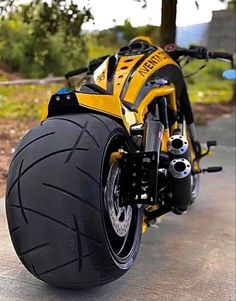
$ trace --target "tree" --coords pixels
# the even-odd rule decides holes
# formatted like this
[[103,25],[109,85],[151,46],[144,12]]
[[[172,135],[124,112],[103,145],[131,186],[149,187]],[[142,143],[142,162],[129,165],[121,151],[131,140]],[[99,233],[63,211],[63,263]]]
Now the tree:
[[[15,58],[23,58],[18,64],[19,69],[30,76],[45,76],[49,73],[59,74],[72,67],[74,68],[86,64],[87,54],[86,44],[81,33],[82,24],[92,18],[89,8],[79,9],[78,5],[72,0],[53,0],[49,1],[43,0],[34,0],[27,4],[21,4],[16,0],[5,0],[0,2],[1,24],[5,26],[9,33],[15,31],[8,27],[8,23],[12,20],[19,26],[23,24],[27,26],[25,31],[27,36],[21,44],[21,51],[16,51]],[[2,51],[4,60],[8,63],[7,57],[9,53]],[[7,37],[7,30],[1,34]],[[0,51],[5,46],[0,43]],[[11,66],[17,68],[17,64]]]
[[[176,33],[176,22],[177,4],[177,0],[162,0],[162,12],[161,17],[160,38],[160,46],[163,47],[168,44],[175,43]],[[142,3],[142,8],[146,8],[148,0],[134,0],[141,3]]]
[[176,20],[177,4],[177,0],[162,0],[162,11],[161,20],[160,39],[160,46],[163,47],[168,44],[175,43],[176,31]]
[[10,17],[14,12],[18,12],[22,17],[23,22],[29,24],[33,24],[33,34],[37,35],[39,38],[43,38],[48,34],[55,34],[62,29],[64,33],[65,39],[73,37],[77,37],[80,35],[81,29],[82,24],[92,19],[92,15],[89,8],[79,9],[78,5],[72,0],[65,1],[63,0],[53,0],[49,1],[43,0],[34,0],[27,4],[20,4],[15,0],[3,0],[0,4],[0,11],[2,18]]
[[[176,22],[177,4],[177,0],[162,0],[162,13],[161,17],[160,38],[160,46],[163,47],[168,44],[173,43],[175,43],[176,33]],[[236,12],[236,0],[230,0],[232,1],[224,0],[219,0],[222,2],[228,2],[228,9],[230,9]],[[236,104],[236,82],[235,80],[233,87],[233,93],[231,101],[232,104]],[[197,1],[195,1],[195,3],[198,9],[199,6]],[[140,0],[135,0],[140,2],[142,1]],[[147,4],[145,0],[145,7],[146,5]]]
[[[175,43],[176,31],[176,22],[177,4],[177,0],[162,0],[162,11],[161,20],[160,41],[160,46],[163,47],[167,44],[174,43]],[[233,9],[236,13],[236,0],[230,0],[232,1],[224,0],[219,0],[222,2],[228,1],[228,9]],[[198,1],[194,1],[197,8],[199,8],[199,6]]]

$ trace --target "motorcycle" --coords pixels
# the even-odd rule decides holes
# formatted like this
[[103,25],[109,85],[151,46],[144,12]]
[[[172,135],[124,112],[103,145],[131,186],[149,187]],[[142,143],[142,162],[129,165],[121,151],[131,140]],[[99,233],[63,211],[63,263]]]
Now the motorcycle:
[[115,54],[92,60],[87,67],[71,71],[64,75],[69,85],[53,95],[44,109],[41,122],[26,134],[17,146],[8,171],[6,198],[6,210],[9,230],[16,253],[29,272],[39,279],[54,286],[68,288],[88,288],[103,285],[119,278],[131,268],[138,253],[142,234],[150,228],[159,217],[169,212],[179,215],[185,214],[198,196],[200,173],[221,172],[222,167],[200,168],[200,159],[209,154],[211,147],[216,145],[216,141],[207,141],[207,148],[202,148],[197,138],[192,110],[180,64],[182,58],[193,58],[206,60],[219,58],[233,62],[232,54],[220,52],[210,52],[202,47],[178,48],[174,45],[168,45],[163,49],[153,44],[147,37],[137,37]]

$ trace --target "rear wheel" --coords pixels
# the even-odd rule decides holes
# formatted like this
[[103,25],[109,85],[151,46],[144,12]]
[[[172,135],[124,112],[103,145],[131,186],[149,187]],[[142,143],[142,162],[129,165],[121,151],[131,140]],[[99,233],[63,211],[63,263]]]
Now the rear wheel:
[[138,252],[141,236],[142,214],[140,209],[133,207],[119,207],[119,175],[120,167],[118,161],[110,162],[111,154],[121,148],[128,152],[134,150],[134,146],[126,132],[118,123],[104,116],[92,114],[76,114],[52,117],[45,120],[42,124],[37,126],[24,137],[17,148],[9,169],[8,177],[6,206],[8,223],[12,241],[18,256],[27,269],[38,278],[50,284],[61,287],[82,288],[97,286],[113,281],[123,275],[132,265]]

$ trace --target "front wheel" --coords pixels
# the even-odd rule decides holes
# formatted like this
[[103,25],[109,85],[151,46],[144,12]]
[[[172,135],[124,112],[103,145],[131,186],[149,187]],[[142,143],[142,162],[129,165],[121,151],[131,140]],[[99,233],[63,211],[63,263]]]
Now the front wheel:
[[121,148],[128,152],[134,151],[134,146],[126,131],[116,122],[102,115],[88,114],[75,114],[58,116],[46,119],[42,124],[37,126],[24,137],[17,148],[9,168],[7,188],[6,206],[8,223],[12,241],[17,254],[27,269],[35,276],[45,282],[59,287],[76,288],[84,288],[102,285],[115,280],[121,276],[132,266],[138,251],[141,238],[142,216],[141,209],[130,206],[119,208],[119,181],[120,167],[117,161],[111,162],[111,154]]

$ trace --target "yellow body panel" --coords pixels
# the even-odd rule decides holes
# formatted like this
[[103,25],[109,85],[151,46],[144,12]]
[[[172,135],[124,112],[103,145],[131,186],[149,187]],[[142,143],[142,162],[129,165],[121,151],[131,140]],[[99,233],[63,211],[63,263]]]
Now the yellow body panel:
[[113,93],[116,95],[120,95],[125,82],[127,77],[132,69],[135,65],[143,56],[143,53],[142,55],[138,55],[125,57],[121,57],[118,64],[114,78]]
[[105,90],[107,90],[107,69],[109,60],[107,58],[94,72],[94,79],[95,83]]
[[[143,100],[137,108],[136,112],[128,110],[123,104],[118,96],[114,95],[106,95],[92,94],[76,93],[77,98],[80,106],[99,111],[113,116],[122,120],[128,132],[130,132],[130,128],[133,124],[140,123],[144,123],[144,120],[147,109],[147,107],[152,101],[155,97],[164,96],[169,96],[170,102],[170,107],[172,102],[175,103],[175,90],[173,84],[163,87],[150,90]],[[170,136],[169,130],[165,130],[163,136],[162,151],[167,151],[167,141]],[[171,108],[176,110],[176,105]]]
[[137,118],[139,122],[143,122],[145,117],[147,106],[157,97],[172,95],[173,98],[175,98],[175,90],[173,85],[171,84],[172,85],[168,85],[161,87],[156,88],[149,90],[149,91],[143,99],[137,108]]
[[40,120],[42,121],[47,118],[48,114],[48,106],[49,102],[48,101],[44,101],[42,105],[41,110]]
[[122,118],[123,114],[122,113],[122,108],[121,103],[118,97],[114,95],[108,95],[94,94],[76,93],[77,98],[80,106],[103,112],[115,117]]
[[104,95],[94,94],[76,93],[77,98],[80,106],[97,111],[107,114],[120,119],[122,120],[128,132],[130,131],[130,127],[131,125],[136,123],[136,117],[135,112],[132,112],[123,106],[119,98],[115,95]]
[[149,77],[159,69],[164,66],[172,64],[176,65],[176,64],[164,51],[159,48],[158,49],[145,59],[142,63],[137,69],[129,84],[129,86],[126,93],[124,97],[124,100],[131,103],[134,103],[138,94],[146,81]]

